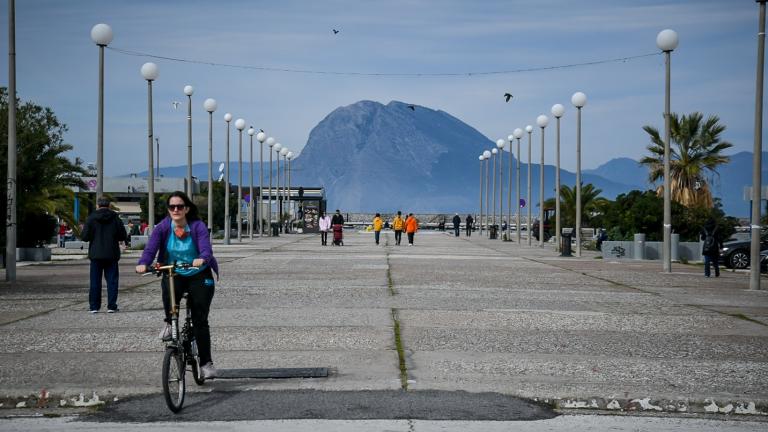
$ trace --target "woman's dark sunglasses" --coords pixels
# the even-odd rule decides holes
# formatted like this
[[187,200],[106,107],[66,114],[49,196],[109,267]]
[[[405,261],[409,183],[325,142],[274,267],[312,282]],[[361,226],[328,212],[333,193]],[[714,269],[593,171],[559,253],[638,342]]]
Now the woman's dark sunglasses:
[[170,204],[167,206],[170,212],[171,211],[177,210],[180,211],[187,207],[183,204],[178,205],[174,204]]

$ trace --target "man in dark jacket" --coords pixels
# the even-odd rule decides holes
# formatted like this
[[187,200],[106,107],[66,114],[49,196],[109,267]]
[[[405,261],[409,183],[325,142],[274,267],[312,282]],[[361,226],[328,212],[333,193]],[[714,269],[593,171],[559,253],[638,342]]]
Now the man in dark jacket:
[[333,225],[338,225],[336,224],[342,225],[346,222],[343,216],[341,215],[340,210],[337,209],[335,213],[332,218],[331,223]]
[[466,237],[467,236],[471,236],[473,225],[474,220],[471,215],[468,214],[465,220]]
[[701,232],[701,240],[703,241],[702,254],[704,256],[705,268],[705,276],[710,278],[710,267],[712,263],[714,265],[715,277],[720,277],[719,264],[719,256],[722,245],[722,236],[718,233],[718,229],[714,219],[709,219],[705,224]]
[[455,215],[452,220],[454,231],[456,237],[459,237],[460,233],[460,231],[461,217],[457,214],[459,213],[455,213]]
[[102,274],[106,280],[108,301],[107,305],[108,313],[113,313],[119,310],[117,306],[119,274],[118,263],[120,256],[120,246],[119,242],[127,240],[127,234],[124,226],[117,213],[109,209],[110,203],[109,199],[103,197],[98,199],[98,209],[88,216],[82,231],[82,240],[89,242],[89,249],[88,256],[90,260],[90,291],[89,295],[90,313],[97,313],[101,307]]

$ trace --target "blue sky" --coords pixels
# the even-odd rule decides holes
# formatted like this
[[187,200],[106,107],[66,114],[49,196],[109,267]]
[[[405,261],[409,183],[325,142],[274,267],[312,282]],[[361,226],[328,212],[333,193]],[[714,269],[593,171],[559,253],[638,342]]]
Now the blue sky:
[[[276,1],[16,0],[18,96],[52,108],[70,128],[65,140],[75,146],[72,155],[95,162],[98,79],[98,49],[89,37],[91,26],[101,22],[111,25],[115,35],[111,47],[172,57],[222,63],[296,69],[376,73],[446,73],[509,70],[571,64],[657,52],[655,38],[660,29],[676,29],[681,42],[672,59],[672,110],[718,115],[728,128],[723,137],[734,144],[732,152],[752,150],[758,5],[752,0],[641,1],[633,0],[492,0],[471,2],[464,0],[321,1]],[[272,72],[148,59],[106,50],[105,175],[119,175],[146,170],[146,83],[138,72],[145,61],[155,61],[161,70],[154,87],[155,135],[160,138],[162,166],[186,164],[186,107],[173,110],[172,101],[186,102],[182,87],[193,84],[193,162],[207,162],[207,114],[202,107],[204,98],[214,97],[220,105],[214,116],[215,160],[224,160],[225,111],[274,136],[291,150],[301,151],[312,128],[334,109],[364,99],[386,102],[398,100],[448,112],[494,140],[530,123],[558,102],[568,108],[562,120],[562,167],[575,170],[575,112],[569,101],[575,91],[584,91],[589,99],[583,113],[582,167],[593,168],[616,156],[638,158],[646,153],[647,138],[641,127],[647,123],[662,127],[664,62],[661,55],[624,62],[542,71],[483,76],[427,77],[379,77]],[[1,31],[0,85],[8,86],[7,31]],[[553,127],[548,128],[547,164],[554,162]],[[6,29],[8,2],[3,0],[0,19]],[[514,93],[514,101],[504,104],[503,93]],[[468,161],[468,170],[475,167],[476,159]]]

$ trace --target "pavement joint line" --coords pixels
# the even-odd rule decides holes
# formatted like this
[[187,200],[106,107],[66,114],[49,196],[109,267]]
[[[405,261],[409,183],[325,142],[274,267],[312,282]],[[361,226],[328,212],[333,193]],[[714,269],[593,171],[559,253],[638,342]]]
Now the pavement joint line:
[[[398,357],[398,366],[400,374],[401,389],[408,391],[408,376],[401,331],[400,322],[398,311],[396,308],[391,308],[391,315],[393,322],[393,327],[395,346]],[[387,235],[385,241],[387,269],[387,275],[389,294],[393,297],[397,295],[391,273],[391,264],[389,258],[390,251],[389,248],[389,235]]]

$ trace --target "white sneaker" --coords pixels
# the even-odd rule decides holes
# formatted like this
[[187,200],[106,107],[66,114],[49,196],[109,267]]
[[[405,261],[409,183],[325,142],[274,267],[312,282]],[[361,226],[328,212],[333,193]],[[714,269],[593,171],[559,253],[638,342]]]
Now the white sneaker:
[[214,366],[212,362],[207,363],[201,367],[201,373],[205,379],[211,379],[216,377],[218,373],[217,369]]
[[161,340],[166,341],[168,341],[172,339],[172,332],[171,325],[166,323],[165,327],[162,329],[159,336]]

